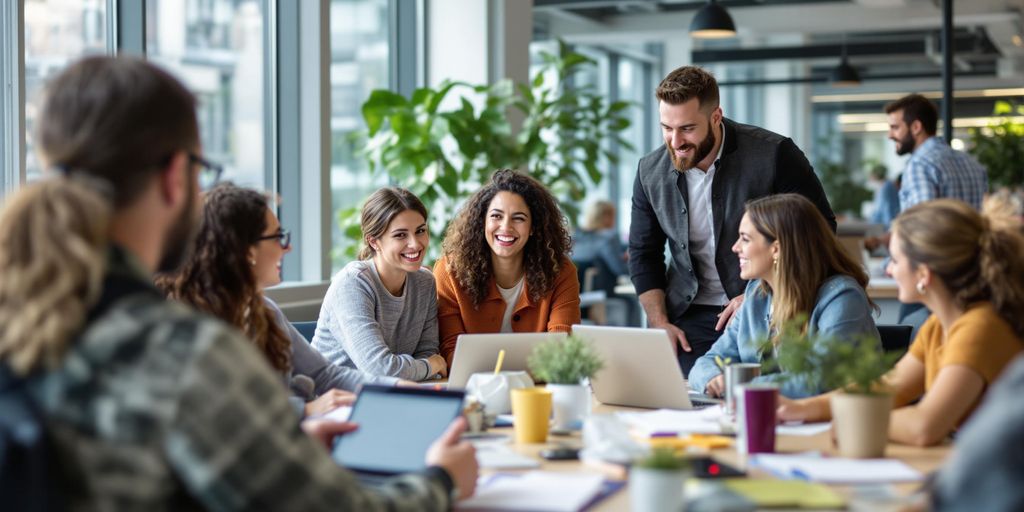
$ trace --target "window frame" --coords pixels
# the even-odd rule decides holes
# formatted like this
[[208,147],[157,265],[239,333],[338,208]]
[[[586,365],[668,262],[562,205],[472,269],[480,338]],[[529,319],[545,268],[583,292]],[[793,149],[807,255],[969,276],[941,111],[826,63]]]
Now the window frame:
[[[330,193],[330,61],[329,0],[295,2],[291,0],[261,0],[264,14],[264,123],[265,129],[264,188],[283,198],[277,207],[283,226],[298,235],[292,256],[284,260],[285,287],[313,283],[320,285],[331,278],[331,226],[334,221]],[[25,0],[0,2],[0,26],[16,28],[3,32],[0,56],[0,85],[4,90],[0,106],[2,184],[1,194],[6,195],[23,185],[26,180],[24,13]],[[411,94],[424,80],[424,1],[389,0],[390,88],[402,94]],[[135,0],[106,0],[107,52],[146,57],[146,2]]]

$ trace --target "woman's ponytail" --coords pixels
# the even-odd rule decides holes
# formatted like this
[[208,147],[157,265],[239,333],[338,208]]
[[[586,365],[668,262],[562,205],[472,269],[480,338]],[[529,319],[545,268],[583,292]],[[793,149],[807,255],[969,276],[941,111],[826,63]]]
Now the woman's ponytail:
[[87,313],[100,294],[107,258],[107,239],[111,214],[110,201],[93,182],[65,177],[55,177],[27,185],[9,198],[0,212],[0,359],[17,374],[24,375],[39,368],[51,368],[60,362],[72,340],[84,323]]
[[1010,215],[997,205],[986,202],[984,217],[984,227],[979,237],[979,264],[981,278],[988,288],[992,303],[1002,317],[1008,321],[1018,335],[1024,337],[1024,235],[1022,235],[1020,221]]

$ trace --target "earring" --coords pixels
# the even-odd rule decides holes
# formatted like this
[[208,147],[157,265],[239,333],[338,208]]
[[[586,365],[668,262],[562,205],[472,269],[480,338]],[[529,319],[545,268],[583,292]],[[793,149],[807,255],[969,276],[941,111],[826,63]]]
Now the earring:
[[774,258],[773,261],[773,267],[777,268],[778,266],[779,259],[778,258]]
[[252,266],[256,266],[256,262],[253,258],[251,261],[250,259],[250,263]]
[[924,283],[919,281],[916,285],[915,287],[918,294],[922,296],[926,294],[926,291]]

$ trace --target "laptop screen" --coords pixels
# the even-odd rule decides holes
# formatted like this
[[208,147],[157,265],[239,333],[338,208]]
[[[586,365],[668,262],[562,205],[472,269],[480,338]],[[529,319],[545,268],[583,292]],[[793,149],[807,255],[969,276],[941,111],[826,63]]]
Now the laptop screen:
[[355,471],[382,474],[394,474],[419,471],[426,467],[425,455],[429,447],[461,412],[464,393],[457,391],[443,391],[377,386],[364,386],[353,408],[350,420],[359,424],[358,430],[340,437],[334,446],[333,455],[335,461],[347,468]]

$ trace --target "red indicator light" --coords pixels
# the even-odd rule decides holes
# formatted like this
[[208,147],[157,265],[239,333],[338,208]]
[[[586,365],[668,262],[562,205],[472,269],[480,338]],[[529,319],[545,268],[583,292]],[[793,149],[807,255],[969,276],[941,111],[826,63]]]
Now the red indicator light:
[[718,464],[710,464],[708,468],[708,473],[713,476],[717,476],[720,472],[720,468]]

